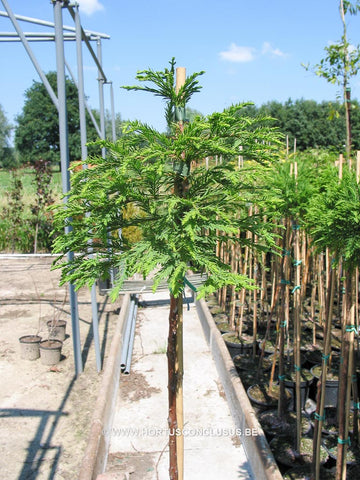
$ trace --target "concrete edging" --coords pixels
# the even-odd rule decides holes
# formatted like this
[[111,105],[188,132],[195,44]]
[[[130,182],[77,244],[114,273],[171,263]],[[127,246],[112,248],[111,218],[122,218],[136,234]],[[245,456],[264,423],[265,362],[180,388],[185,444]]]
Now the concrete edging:
[[88,443],[83,458],[78,479],[81,480],[95,480],[98,474],[103,473],[105,469],[109,445],[110,437],[103,434],[103,431],[111,428],[119,383],[121,367],[120,364],[123,336],[123,330],[130,303],[130,294],[125,294],[123,299],[113,338],[111,344],[109,354],[105,366],[92,418]]
[[207,341],[214,359],[218,373],[224,389],[228,403],[236,428],[243,432],[250,431],[259,433],[256,435],[241,435],[240,439],[243,445],[253,473],[256,480],[282,480],[282,477],[255,412],[249,400],[246,392],[242,384],[230,355],[205,301],[202,299],[196,301],[197,312]]

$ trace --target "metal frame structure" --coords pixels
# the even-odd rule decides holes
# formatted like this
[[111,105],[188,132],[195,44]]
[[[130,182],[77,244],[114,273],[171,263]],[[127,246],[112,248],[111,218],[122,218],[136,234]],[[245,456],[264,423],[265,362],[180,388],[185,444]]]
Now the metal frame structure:
[[[7,0],[1,0],[6,12],[0,11],[0,16],[7,17],[11,20],[16,32],[0,32],[0,41],[21,41],[44,85],[58,111],[59,119],[60,154],[61,164],[62,190],[65,195],[70,191],[69,154],[68,133],[65,84],[66,80],[65,69],[66,67],[78,89],[81,145],[81,157],[84,162],[87,158],[87,140],[85,114],[85,108],[88,111],[100,138],[105,140],[105,125],[104,84],[110,84],[112,129],[112,140],[116,141],[115,124],[114,99],[112,85],[107,79],[102,66],[102,60],[101,39],[110,39],[108,35],[83,29],[81,25],[78,3],[67,0],[52,0],[54,15],[54,23],[33,18],[14,14],[11,9]],[[82,42],[85,43],[98,69],[100,128],[85,100],[82,54]],[[54,92],[40,66],[29,44],[35,41],[54,41],[56,50],[57,86],[57,96]],[[69,283],[69,291],[75,371],[76,376],[83,371],[80,336],[77,296],[74,285]],[[98,372],[102,369],[98,323],[98,313],[95,283],[91,289],[92,316],[96,364]],[[76,41],[76,47],[78,80],[77,82],[65,59],[64,48],[64,41]],[[54,32],[23,32],[18,21],[22,21],[53,28]],[[68,10],[76,27],[64,26],[62,11],[65,7]],[[92,41],[96,41],[97,47],[97,53],[95,53],[90,43]],[[68,252],[68,261],[73,258],[74,252]],[[106,153],[103,148],[102,153],[104,159]],[[89,253],[91,256],[91,245],[89,245]]]

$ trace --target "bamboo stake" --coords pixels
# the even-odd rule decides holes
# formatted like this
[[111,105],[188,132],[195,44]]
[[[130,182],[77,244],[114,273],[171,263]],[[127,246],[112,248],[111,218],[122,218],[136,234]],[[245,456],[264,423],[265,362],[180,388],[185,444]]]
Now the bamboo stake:
[[299,225],[295,224],[293,225],[294,233],[294,254],[295,276],[295,286],[293,290],[294,300],[294,331],[295,335],[294,348],[295,387],[296,395],[296,418],[297,422],[296,443],[296,449],[300,454],[301,438],[301,382],[301,360],[300,347],[301,349],[300,340],[301,336],[300,313],[301,287],[300,270],[301,263],[300,256],[299,233]]
[[331,329],[333,310],[335,283],[335,272],[331,268],[329,278],[329,284],[326,308],[326,315],[324,350],[322,360],[322,371],[318,386],[319,398],[317,398],[317,405],[315,415],[315,426],[313,448],[313,464],[315,467],[315,480],[320,480],[320,452],[322,436],[322,428],[324,416],[325,394],[326,380],[328,363],[331,347]]
[[339,179],[342,179],[343,165],[343,154],[340,154],[339,157]]
[[[257,340],[257,290],[256,287],[253,291],[253,357],[255,358],[256,354]],[[255,253],[254,255],[254,261],[253,276],[254,284],[257,285],[258,269],[257,255]],[[254,243],[256,243],[257,239],[257,235],[254,238]]]
[[[184,474],[184,442],[183,431],[184,423],[183,400],[183,327],[183,300],[181,294],[175,299],[173,299],[173,308],[176,310],[169,314],[175,317],[169,321],[170,329],[173,328],[172,322],[176,322],[175,357],[175,377],[176,389],[175,394],[176,398],[175,402],[176,420],[175,424],[177,428],[175,444],[176,452],[176,466],[177,474],[173,477],[170,476],[171,480],[183,480]],[[183,66],[176,69],[176,93],[178,94],[180,90],[185,83],[186,79],[186,70]],[[183,130],[183,121],[179,122],[181,133]],[[175,468],[170,465],[170,475]],[[174,461],[174,457],[169,457]],[[171,332],[168,333],[170,338]],[[175,433],[170,430],[170,433]],[[170,393],[170,384],[169,391]]]
[[281,419],[285,412],[285,394],[284,371],[284,355],[285,333],[288,321],[289,295],[290,272],[289,263],[289,259],[290,253],[289,249],[290,241],[290,223],[288,219],[285,219],[286,225],[286,230],[284,235],[283,244],[282,271],[283,278],[281,280],[281,303],[280,314],[278,322],[277,330],[279,333],[279,361],[278,365],[279,369],[279,392],[278,411],[278,415]]
[[347,449],[349,428],[348,421],[348,414],[350,407],[350,397],[353,360],[354,326],[355,315],[354,308],[355,304],[354,299],[355,288],[354,281],[354,273],[346,272],[346,310],[344,319],[342,359],[339,378],[339,391],[338,404],[339,420],[337,457],[336,470],[336,480],[346,480],[346,453]]
[[[236,293],[235,286],[231,286],[230,313],[229,322],[231,330],[235,330],[235,321],[236,299]],[[234,244],[231,245],[231,266],[232,272],[237,273],[238,271],[239,242],[238,240],[234,246]],[[240,232],[236,236],[239,241]]]

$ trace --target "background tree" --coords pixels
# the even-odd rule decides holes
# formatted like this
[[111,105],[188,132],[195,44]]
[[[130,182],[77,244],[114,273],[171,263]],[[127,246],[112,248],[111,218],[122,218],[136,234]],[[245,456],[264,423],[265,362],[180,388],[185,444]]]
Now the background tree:
[[4,110],[0,104],[0,167],[6,167],[15,166],[15,159],[13,149],[10,144],[10,138],[11,132],[13,127],[9,123],[7,119]]
[[[344,104],[337,102],[329,102],[325,101],[318,103],[313,100],[300,99],[296,100],[289,99],[285,102],[271,101],[258,107],[250,106],[244,111],[244,114],[255,115],[261,114],[270,116],[276,119],[276,124],[281,132],[288,137],[290,151],[296,139],[296,147],[297,151],[302,151],[317,148],[334,150],[338,153],[344,151],[344,147],[346,142],[346,133],[345,124],[343,120],[345,115]],[[359,137],[354,132],[358,132],[360,127],[359,105],[356,100],[352,104],[352,111],[353,143],[354,148],[359,149],[360,147]]]
[[[40,159],[54,163],[60,161],[60,157],[58,113],[56,108],[50,98],[43,83],[34,81],[32,86],[25,93],[25,102],[22,113],[16,119],[18,124],[15,131],[15,146],[20,155],[21,163],[29,163],[33,164]],[[67,78],[66,83],[69,149],[70,161],[75,161],[81,159],[80,127],[79,114],[78,93],[77,88],[73,81]],[[88,115],[87,116],[87,133],[88,141],[95,141],[98,137],[96,131]],[[57,77],[56,72],[51,72],[46,75],[52,88],[57,92]],[[94,153],[94,146],[93,149],[88,153]]]
[[346,140],[346,153],[348,158],[350,157],[351,147],[350,95],[350,87],[349,82],[351,77],[356,76],[359,70],[360,54],[360,47],[350,44],[348,39],[346,15],[356,15],[360,9],[360,5],[359,1],[353,2],[346,0],[339,0],[339,11],[343,28],[343,32],[340,41],[329,45],[325,49],[326,55],[314,68],[316,75],[326,79],[329,83],[336,84],[341,87],[345,110]]
[[[190,267],[194,270],[207,273],[208,277],[198,293],[202,296],[226,285],[233,285],[237,288],[253,288],[250,280],[244,275],[235,273],[216,256],[216,244],[231,235],[231,241],[251,242],[235,233],[249,231],[258,237],[257,249],[266,241],[272,244],[269,224],[262,221],[262,217],[255,215],[248,217],[246,205],[249,199],[249,192],[255,190],[247,181],[245,169],[237,170],[238,147],[243,145],[243,153],[251,162],[252,173],[257,163],[265,165],[277,157],[279,134],[266,117],[246,118],[237,115],[244,105],[236,105],[203,118],[197,115],[191,123],[182,123],[185,105],[192,95],[200,90],[197,79],[199,73],[188,77],[177,92],[175,86],[175,60],[162,72],[147,70],[138,73],[137,79],[146,84],[126,88],[153,93],[166,101],[165,111],[170,133],[161,133],[139,122],[130,122],[126,131],[117,143],[102,142],[109,152],[109,159],[95,158],[91,160],[93,168],[80,171],[75,174],[66,206],[59,205],[55,210],[55,221],[59,235],[54,244],[54,251],[64,255],[69,250],[78,252],[71,262],[61,257],[62,281],[73,281],[78,286],[92,283],[112,266],[118,267],[120,272],[112,295],[116,297],[124,280],[137,272],[146,277],[155,270],[154,290],[162,280],[167,280],[170,288],[169,337],[168,343],[169,401],[169,430],[182,427],[177,422],[177,408],[182,381],[182,374],[178,352],[181,351],[182,295],[186,273]],[[178,439],[176,435],[169,435],[170,479],[178,479]],[[118,228],[133,226],[141,228],[141,239],[134,243],[118,237]],[[214,163],[207,168],[201,164],[204,158],[222,155],[224,162],[218,165]],[[141,214],[124,218],[123,212],[130,205],[135,205]],[[113,235],[113,251],[109,255],[107,239],[110,231]],[[91,259],[88,255],[88,243],[91,238],[94,255]],[[62,233],[65,222],[73,228],[68,234]]]

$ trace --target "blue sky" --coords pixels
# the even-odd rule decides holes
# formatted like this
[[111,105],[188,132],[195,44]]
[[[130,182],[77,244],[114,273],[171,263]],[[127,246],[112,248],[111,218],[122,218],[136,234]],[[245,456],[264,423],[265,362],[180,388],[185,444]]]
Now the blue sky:
[[[301,67],[302,63],[314,65],[324,56],[324,46],[341,38],[342,27],[338,9],[338,0],[253,0],[152,0],[79,0],[83,28],[108,34],[112,39],[102,41],[102,57],[104,70],[109,80],[113,82],[116,112],[120,113],[123,119],[139,119],[161,130],[165,128],[162,101],[148,94],[124,91],[120,86],[135,84],[136,71],[147,68],[162,70],[174,56],[178,66],[184,66],[189,74],[203,70],[207,72],[199,78],[203,89],[194,96],[189,106],[205,114],[224,109],[233,103],[251,101],[258,105],[274,100],[282,102],[301,98],[334,101],[340,93],[339,89]],[[39,78],[21,43],[0,42],[1,73],[0,78],[0,103],[9,121],[14,123],[14,117],[21,112],[24,102],[24,92]],[[53,22],[53,8],[50,0],[6,0],[14,13]],[[85,90],[92,108],[98,108],[97,71],[91,58],[84,47]],[[55,69],[55,44],[49,43],[31,43],[31,47],[45,73]],[[354,45],[360,43],[360,15],[349,19],[348,32],[349,39]],[[75,42],[66,42],[65,53],[72,70],[76,73]],[[49,27],[39,27],[30,23],[20,22],[23,31],[49,31]],[[9,19],[0,17],[0,32],[15,31]],[[360,98],[360,79],[354,78],[351,84],[353,98]],[[74,25],[66,8],[63,13],[64,25]],[[110,108],[108,87],[105,91],[106,108]],[[5,10],[0,0],[0,10]]]

